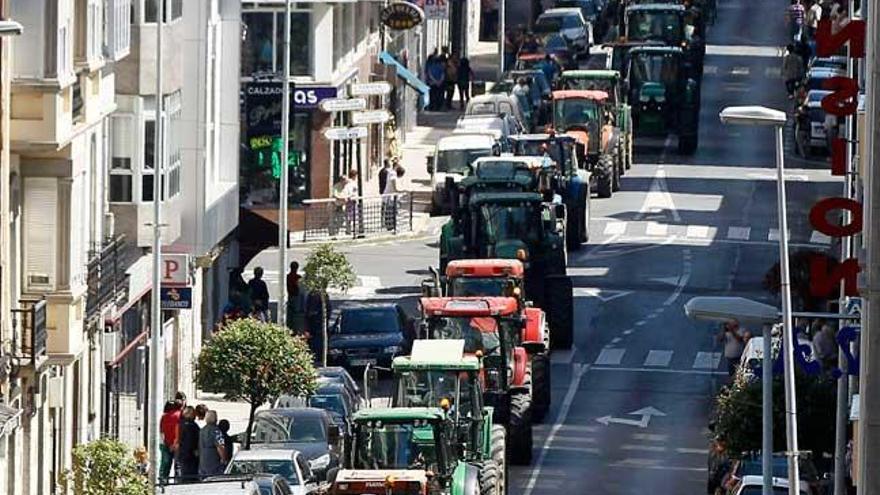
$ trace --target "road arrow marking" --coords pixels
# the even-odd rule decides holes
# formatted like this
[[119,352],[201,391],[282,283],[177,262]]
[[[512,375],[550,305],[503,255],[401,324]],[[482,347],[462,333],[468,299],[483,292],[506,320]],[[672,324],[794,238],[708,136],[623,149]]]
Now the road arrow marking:
[[631,426],[635,426],[644,429],[649,425],[650,421],[653,416],[666,416],[666,414],[656,408],[649,406],[630,413],[628,415],[641,416],[640,420],[613,417],[609,415],[598,418],[596,418],[596,421],[606,426],[610,425],[612,423]]
[[681,277],[679,276],[673,276],[669,277],[663,277],[651,278],[650,281],[657,282],[668,285],[676,286],[680,283]]
[[585,287],[573,288],[573,295],[576,297],[595,297],[599,299],[604,303],[606,303],[617,298],[626,296],[634,292],[632,291],[612,290]]

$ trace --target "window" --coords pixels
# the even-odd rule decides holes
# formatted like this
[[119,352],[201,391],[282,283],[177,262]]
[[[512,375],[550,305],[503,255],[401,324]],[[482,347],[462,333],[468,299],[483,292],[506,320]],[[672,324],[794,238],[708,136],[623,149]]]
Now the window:
[[142,189],[141,202],[149,202],[153,201],[154,195],[153,186],[154,188],[153,177],[155,162],[155,142],[156,125],[155,120],[146,120],[144,123],[144,140],[142,178]]
[[109,185],[110,202],[133,202],[133,173],[131,163],[133,154],[133,144],[132,139],[134,127],[134,117],[130,115],[114,115],[111,119],[111,163]]
[[[249,147],[247,136],[242,135],[245,144],[240,163],[240,201],[245,205],[277,206],[279,191],[279,177],[273,166],[273,161],[280,160],[280,152],[275,151],[274,141],[280,137],[270,136],[270,146],[253,149]],[[291,116],[290,160],[290,164],[288,169],[290,189],[288,200],[291,205],[297,204],[310,197],[310,141],[312,121],[310,113],[295,113]]]
[[[261,73],[281,73],[283,67],[284,14],[273,11],[246,11],[242,14],[243,30],[241,53],[241,74],[246,77]],[[306,11],[296,11],[291,14],[291,74],[296,76],[311,75],[311,13]]]
[[179,91],[166,97],[165,107],[168,118],[164,137],[167,150],[167,160],[165,164],[165,173],[168,179],[163,185],[167,187],[167,191],[163,191],[167,198],[174,198],[180,191],[181,139],[180,140],[181,128],[181,95]]
[[[164,22],[167,23],[173,21],[182,17],[182,0],[164,0]],[[155,23],[158,15],[158,5],[159,0],[144,0],[144,23]]]

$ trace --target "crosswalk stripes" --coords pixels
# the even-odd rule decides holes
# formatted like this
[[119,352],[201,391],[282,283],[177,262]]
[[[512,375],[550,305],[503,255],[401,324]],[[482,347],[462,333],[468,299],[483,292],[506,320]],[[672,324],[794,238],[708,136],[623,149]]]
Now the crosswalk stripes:
[[607,235],[618,235],[623,234],[626,230],[627,226],[625,222],[616,221],[612,221],[607,223],[605,227],[604,234]]
[[826,244],[826,245],[831,243],[831,238],[828,236],[818,231],[814,231],[811,236],[810,242],[817,244]]
[[646,227],[646,234],[650,236],[666,236],[668,231],[668,226],[669,225],[655,222],[649,222]]
[[672,359],[673,351],[663,350],[650,350],[642,366],[651,367],[664,367],[668,366]]
[[717,369],[720,363],[721,353],[713,352],[698,352],[694,360],[692,368],[697,369]]
[[[775,229],[771,228],[772,229],[769,229],[767,240],[770,241],[779,241],[780,237],[780,233],[779,229]],[[791,231],[787,229],[787,235],[790,240],[791,237]]]
[[608,348],[603,348],[599,355],[593,364],[604,366],[615,365],[620,365],[626,349]]
[[[637,352],[629,352],[624,348],[607,347],[602,349],[592,364],[597,367],[609,369],[645,370],[643,371],[670,369],[674,358],[677,351],[657,349],[651,349],[645,354]],[[698,351],[691,359],[690,352],[676,362],[691,362],[691,370],[698,373],[713,372],[719,369],[722,355],[718,352]],[[641,368],[625,368],[628,366],[641,366]],[[669,370],[675,372],[687,372],[684,370]]]
[[[609,220],[596,220],[600,223],[604,222],[604,226],[599,228],[607,236],[619,236],[633,238],[663,238],[676,237],[685,239],[710,241],[719,240],[734,242],[777,242],[779,238],[779,231],[775,228],[753,228],[749,226],[737,225],[725,226],[668,224],[652,220],[629,221]],[[818,231],[810,230],[805,232],[801,229],[794,238],[789,228],[789,240],[796,244],[814,244],[820,246],[828,246],[831,242],[830,238]]]
[[711,233],[716,229],[703,225],[687,225],[686,236],[690,238],[700,238],[702,239],[709,238]]
[[740,227],[732,226],[728,228],[728,232],[727,236],[729,239],[740,240],[748,240],[750,237],[750,227]]

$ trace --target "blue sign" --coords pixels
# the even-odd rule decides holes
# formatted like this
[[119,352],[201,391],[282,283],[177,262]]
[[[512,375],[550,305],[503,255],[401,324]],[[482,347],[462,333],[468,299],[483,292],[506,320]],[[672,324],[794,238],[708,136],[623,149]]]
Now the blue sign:
[[164,310],[169,310],[192,309],[192,287],[164,287],[160,289],[161,308]]
[[[843,353],[847,366],[846,370],[835,368],[831,370],[832,376],[837,379],[846,376],[859,376],[859,358],[851,353],[850,343],[858,341],[860,336],[860,327],[854,326],[841,328],[837,333],[836,340],[839,348],[839,352]],[[812,347],[806,344],[795,343],[794,356],[796,364],[806,373],[812,375],[819,375],[822,371],[822,364],[812,359]],[[779,375],[784,372],[784,352],[779,352],[773,361],[773,375]],[[762,372],[761,364],[754,364],[752,368],[755,376],[760,376]],[[801,333],[802,329],[795,328],[795,334]]]
[[[247,129],[246,133],[249,138],[265,136],[280,136],[282,114],[281,110],[282,92],[282,83],[274,81],[256,81],[243,84],[243,104]],[[303,87],[291,85],[291,113],[300,110],[311,110],[316,109],[322,100],[336,98],[338,93],[337,88],[330,86]]]

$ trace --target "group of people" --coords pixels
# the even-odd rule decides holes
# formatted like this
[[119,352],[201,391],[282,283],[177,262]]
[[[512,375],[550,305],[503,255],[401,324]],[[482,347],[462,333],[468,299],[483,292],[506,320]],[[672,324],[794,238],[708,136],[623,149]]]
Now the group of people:
[[[357,169],[351,169],[348,173],[340,176],[334,184],[332,194],[334,200],[332,217],[329,226],[330,235],[334,236],[343,229],[346,235],[359,234],[363,233],[366,227],[362,225],[364,216],[358,203],[358,179],[359,175]],[[382,168],[378,171],[379,193],[382,197],[382,220],[384,228],[388,230],[395,230],[397,223],[397,212],[400,205],[400,193],[404,192],[403,178],[405,174],[405,168],[398,163],[392,164],[391,160],[385,159]]]
[[788,33],[791,41],[815,42],[819,21],[823,19],[830,19],[833,28],[838,27],[844,18],[846,6],[839,0],[805,0],[804,4],[801,0],[792,0],[786,11],[786,24],[788,28]]
[[218,420],[217,411],[209,410],[203,403],[196,406],[187,405],[185,393],[178,392],[173,401],[166,402],[160,422],[161,444],[161,457],[159,469],[159,478],[166,481],[171,475],[173,465],[175,479],[184,482],[195,482],[206,477],[223,474],[233,454],[234,448],[232,439],[229,434],[230,424],[228,420]]
[[267,285],[263,279],[264,270],[260,267],[256,267],[253,272],[253,277],[250,281],[245,282],[242,268],[235,268],[230,271],[229,294],[227,303],[223,310],[223,317],[224,321],[250,317],[265,321],[269,320],[269,294]]
[[435,111],[451,110],[456,87],[459,94],[459,106],[462,110],[470,100],[470,88],[474,75],[469,59],[461,56],[457,53],[450,53],[449,48],[445,46],[440,50],[435,49],[431,55],[426,59],[425,72],[426,81],[430,89],[430,95],[428,110]]

